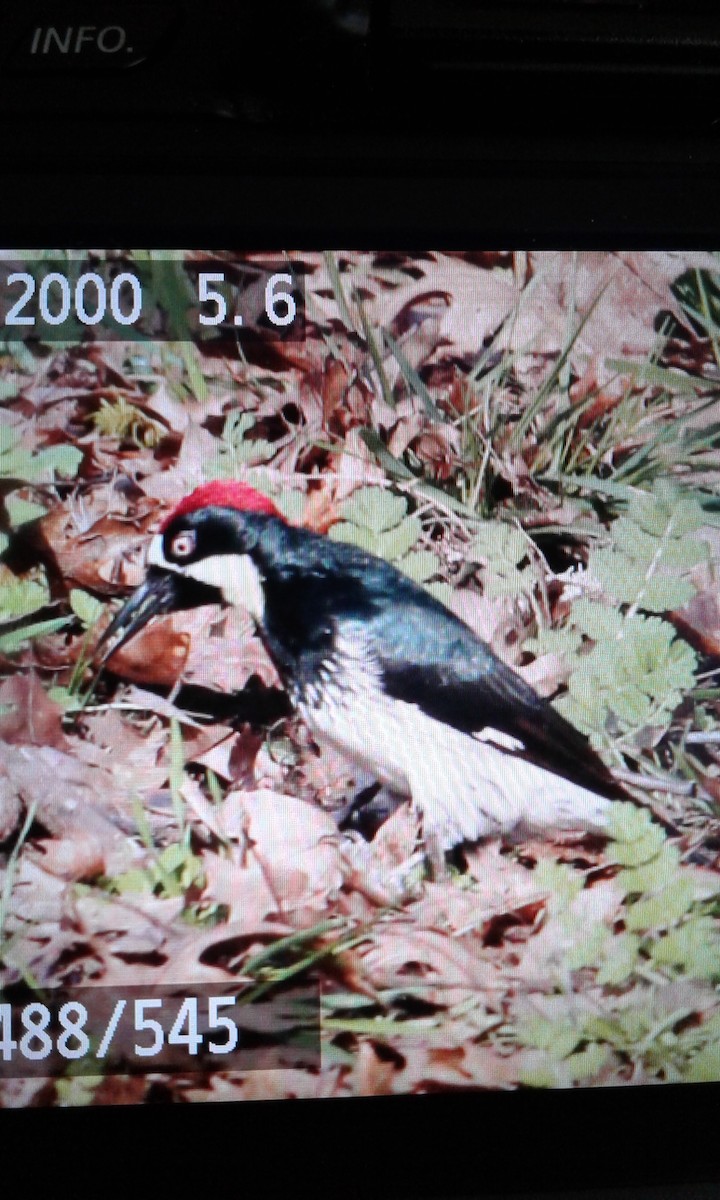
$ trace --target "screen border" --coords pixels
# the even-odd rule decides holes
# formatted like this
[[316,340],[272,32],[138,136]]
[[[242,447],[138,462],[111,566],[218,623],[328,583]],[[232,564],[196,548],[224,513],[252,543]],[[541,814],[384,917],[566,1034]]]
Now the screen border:
[[[251,1185],[269,1194],[344,1192],[349,1195],[459,1196],[705,1182],[720,1178],[720,1083],[514,1093],[469,1091],[438,1095],[106,1108],[0,1110],[0,1131],[20,1170],[25,1163],[36,1186],[58,1195],[67,1174],[68,1192],[103,1185],[108,1173],[125,1188],[209,1186],[218,1197]],[[0,225],[5,246],[98,245],[274,247],[527,248],[708,248],[720,242],[720,169],[715,148],[701,160],[666,153],[653,161],[633,161],[629,147],[621,158],[568,163],[568,147],[558,146],[556,159],[523,161],[511,144],[502,158],[445,161],[429,147],[424,161],[405,155],[401,172],[384,175],[385,155],[350,164],[335,156],[305,174],[290,161],[252,155],[228,168],[227,147],[221,170],[211,160],[207,170],[180,154],[180,131],[171,140],[166,171],[144,165],[143,154],[155,135],[148,128],[138,136],[142,144],[129,170],[96,163],[68,172],[67,163],[6,166],[12,185],[0,200]],[[60,207],[48,201],[62,189]]]

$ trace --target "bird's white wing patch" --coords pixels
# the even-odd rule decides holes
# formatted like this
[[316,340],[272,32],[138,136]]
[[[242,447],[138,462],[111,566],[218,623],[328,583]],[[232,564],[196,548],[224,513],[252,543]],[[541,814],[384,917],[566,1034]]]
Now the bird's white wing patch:
[[522,751],[525,747],[522,741],[492,728],[486,728],[480,732],[473,734],[476,740],[493,744],[503,749],[510,751]]

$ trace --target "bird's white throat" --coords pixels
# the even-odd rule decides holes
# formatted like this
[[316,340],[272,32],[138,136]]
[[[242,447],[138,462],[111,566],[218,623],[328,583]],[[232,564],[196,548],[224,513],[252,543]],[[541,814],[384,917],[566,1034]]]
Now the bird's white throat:
[[225,603],[245,609],[258,624],[262,621],[264,610],[264,597],[260,573],[249,555],[229,554],[217,554],[183,565],[169,561],[164,556],[162,535],[158,534],[153,537],[148,550],[147,565],[158,567],[195,580],[218,589]]

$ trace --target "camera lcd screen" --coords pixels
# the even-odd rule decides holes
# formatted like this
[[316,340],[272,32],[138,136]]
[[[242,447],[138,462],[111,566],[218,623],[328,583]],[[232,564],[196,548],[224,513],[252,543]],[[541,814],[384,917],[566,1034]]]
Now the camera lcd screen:
[[720,1081],[720,720],[720,259],[709,251],[299,251],[5,250],[0,257],[0,1107],[398,1095],[478,1089],[561,1088]]

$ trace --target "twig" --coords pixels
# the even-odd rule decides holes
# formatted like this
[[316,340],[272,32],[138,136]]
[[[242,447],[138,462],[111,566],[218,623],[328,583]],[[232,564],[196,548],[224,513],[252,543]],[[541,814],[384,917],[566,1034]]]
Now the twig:
[[641,789],[658,791],[680,796],[688,796],[693,794],[696,785],[692,781],[682,782],[674,780],[657,778],[653,776],[637,774],[626,770],[613,768],[612,775],[620,782],[635,786]]
[[38,801],[33,801],[28,808],[21,831],[9,857],[6,868],[4,884],[0,898],[0,955],[4,952],[6,943],[5,936],[5,927],[8,915],[12,893],[14,887],[17,863],[22,848],[26,840],[36,815],[38,805]]

